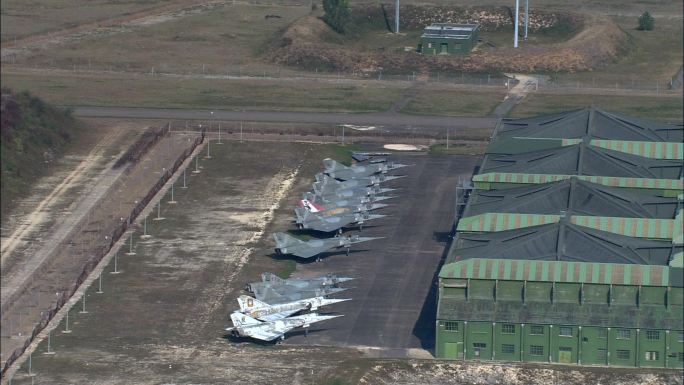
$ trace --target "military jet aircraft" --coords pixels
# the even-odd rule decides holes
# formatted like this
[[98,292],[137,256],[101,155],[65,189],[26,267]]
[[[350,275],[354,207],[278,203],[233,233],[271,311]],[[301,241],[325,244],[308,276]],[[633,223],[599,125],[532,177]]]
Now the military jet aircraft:
[[333,294],[346,290],[348,289],[339,287],[339,284],[354,279],[347,277],[339,277],[331,274],[323,276],[305,279],[299,278],[293,278],[283,279],[269,272],[265,272],[261,274],[261,282],[254,282],[247,284],[245,290],[252,293],[256,298],[270,304],[274,304]]
[[260,286],[256,286],[252,292],[255,298],[273,305],[290,302],[303,299],[332,295],[338,293],[348,290],[348,288],[326,286],[315,288],[300,288],[288,285],[283,286],[267,287]]
[[[391,155],[387,152],[358,152],[354,151],[351,155],[353,159],[358,162],[362,162],[368,160],[372,163],[377,163],[384,162],[388,159],[383,157]],[[377,158],[381,156],[382,158]]]
[[298,290],[311,290],[319,288],[332,287],[337,287],[341,283],[353,280],[355,278],[347,277],[339,277],[333,274],[311,278],[286,278],[288,279],[281,278],[274,274],[269,272],[265,272],[261,274],[261,281],[247,284],[246,290],[255,294],[258,289],[265,288],[276,288],[287,287]]
[[[372,202],[369,197],[363,197],[339,200],[332,200],[325,203],[315,203],[316,200],[323,200],[322,198],[318,198],[314,195],[311,199],[305,198],[299,201],[299,207],[311,212],[324,214],[328,212],[339,212],[342,210],[352,212],[361,212],[374,210],[386,207],[388,204],[375,203],[375,197]],[[380,200],[388,199],[392,197],[380,197]]]
[[272,321],[260,321],[248,315],[238,312],[234,312],[230,315],[233,326],[225,329],[233,335],[237,337],[249,337],[260,340],[267,341],[272,341],[279,338],[283,341],[286,333],[296,328],[302,327],[308,328],[311,324],[339,317],[343,315],[326,315],[324,316],[312,313],[280,319]]
[[[366,221],[383,218],[387,215],[375,214],[370,214],[366,211],[359,213],[350,212],[349,210],[337,209],[329,210],[322,213],[313,213],[302,208],[295,208],[296,220],[297,225],[303,229],[309,229],[324,232],[331,232],[340,230],[344,227],[348,227],[353,224],[358,224],[360,231]],[[338,214],[337,210],[341,211]]]
[[350,300],[351,299],[330,299],[323,297],[318,297],[303,299],[285,303],[270,305],[267,303],[246,295],[242,295],[237,299],[240,307],[239,312],[246,314],[253,318],[263,321],[273,321],[289,317],[298,312],[307,310],[312,311],[316,311],[320,307]]
[[283,254],[291,254],[301,258],[311,258],[332,249],[345,247],[348,256],[351,245],[372,240],[380,239],[380,237],[361,237],[357,235],[351,236],[341,236],[324,239],[314,239],[306,241],[301,240],[284,233],[275,233],[274,237],[276,244],[275,250],[278,255]]
[[390,162],[364,165],[356,165],[348,167],[328,158],[323,160],[323,163],[325,168],[324,173],[335,179],[346,180],[369,177],[374,174],[385,173],[389,171],[404,167],[408,166],[407,165]]
[[323,173],[317,173],[315,176],[316,182],[322,183],[323,185],[330,184],[337,186],[338,189],[345,189],[362,187],[375,186],[381,183],[405,177],[407,175],[397,175],[375,174],[368,177],[352,179],[344,181],[340,181],[329,176]]
[[383,194],[389,192],[394,191],[397,189],[389,188],[382,188],[378,186],[349,188],[347,189],[341,189],[332,184],[322,184],[319,182],[315,182],[312,186],[314,194],[322,197],[326,197],[326,199],[347,199],[360,196],[366,196]]
[[303,199],[299,201],[299,206],[313,212],[319,212],[341,207],[355,207],[357,211],[366,211],[383,207],[373,207],[371,204],[394,198],[397,196],[377,196],[373,195],[367,196],[355,196],[347,199],[341,198],[331,195],[320,196],[310,192],[302,194]]

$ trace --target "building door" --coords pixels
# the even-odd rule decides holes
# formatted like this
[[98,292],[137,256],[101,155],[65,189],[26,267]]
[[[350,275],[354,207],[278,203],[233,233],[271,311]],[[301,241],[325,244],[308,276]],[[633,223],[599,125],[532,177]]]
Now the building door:
[[441,43],[440,46],[440,54],[448,54],[448,43]]
[[570,347],[559,347],[559,362],[562,363],[572,363],[572,348]]
[[451,343],[447,342],[446,344],[445,342],[445,358],[451,359],[455,359],[458,358],[459,354],[459,347],[462,351],[461,343]]

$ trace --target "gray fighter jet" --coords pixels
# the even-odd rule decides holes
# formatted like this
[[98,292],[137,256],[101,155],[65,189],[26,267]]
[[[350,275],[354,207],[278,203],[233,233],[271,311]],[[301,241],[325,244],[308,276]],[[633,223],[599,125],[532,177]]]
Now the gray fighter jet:
[[311,258],[327,251],[334,249],[345,248],[348,256],[351,245],[363,242],[379,239],[379,237],[361,237],[357,235],[340,237],[335,237],[324,239],[314,239],[307,241],[303,241],[284,233],[275,233],[274,237],[276,244],[275,250],[278,255],[285,254],[290,254],[302,258]]
[[323,276],[305,279],[297,278],[284,279],[268,272],[261,273],[261,281],[247,284],[245,290],[252,293],[256,298],[270,304],[274,304],[321,296],[329,295],[341,292],[348,289],[339,286],[339,284],[354,279],[347,277],[340,277],[331,274]]
[[307,209],[313,212],[323,211],[339,207],[351,207],[362,208],[365,210],[371,210],[371,206],[370,204],[394,198],[397,196],[378,196],[374,195],[366,196],[356,196],[346,199],[340,199],[333,195],[318,196],[313,193],[309,192],[303,194],[303,199],[299,201],[299,206]]
[[339,293],[348,290],[347,288],[327,286],[315,288],[299,288],[288,285],[283,286],[265,287],[256,285],[252,294],[256,298],[270,304],[278,304],[315,297],[327,296]]
[[361,231],[364,223],[368,221],[385,217],[387,215],[375,214],[370,214],[366,211],[359,213],[355,213],[348,210],[343,210],[343,208],[329,210],[322,213],[314,213],[302,208],[295,208],[296,220],[297,225],[301,228],[324,232],[331,232],[340,230],[351,225],[358,225]]
[[[387,204],[377,203],[375,202],[375,198],[367,197],[359,197],[357,198],[337,200],[331,199],[324,203],[322,198],[313,195],[311,200],[306,198],[299,201],[299,208],[315,213],[318,213],[322,215],[327,215],[327,213],[334,213],[339,214],[345,212],[360,212],[376,210],[388,206]],[[390,197],[381,197],[381,199],[387,199]]]
[[351,155],[353,159],[358,162],[362,162],[368,160],[372,163],[377,163],[384,162],[388,159],[384,157],[391,155],[387,152],[358,152],[354,151]]
[[230,315],[233,326],[225,329],[233,335],[237,337],[248,337],[265,341],[272,341],[279,338],[284,341],[285,333],[300,327],[308,328],[311,324],[339,317],[342,315],[329,315],[323,316],[313,313],[296,316],[270,321],[260,321],[248,315],[238,312],[234,312]]
[[369,177],[374,174],[385,173],[389,171],[404,167],[408,166],[407,165],[390,162],[364,165],[356,165],[348,167],[329,158],[322,160],[325,168],[324,173],[335,179],[346,180]]
[[323,197],[328,200],[341,199],[347,199],[355,197],[363,196],[378,195],[398,190],[391,188],[383,188],[379,186],[361,187],[342,189],[333,184],[323,184],[319,182],[315,182],[312,186],[313,191],[315,195]]
[[317,173],[315,176],[316,182],[320,182],[324,185],[329,184],[335,185],[340,189],[345,189],[361,187],[375,186],[381,183],[405,177],[407,175],[398,175],[376,174],[368,177],[352,179],[344,181],[340,181],[329,176],[323,173]]
[[349,301],[351,299],[330,299],[323,297],[318,297],[303,299],[285,303],[271,305],[249,296],[242,295],[237,299],[240,307],[239,312],[250,316],[261,321],[273,321],[289,317],[301,311],[317,311],[319,307],[326,306],[345,301]]
[[[288,279],[281,278],[274,274],[269,272],[265,272],[261,274],[261,281],[247,284],[246,290],[255,294],[259,289],[272,288],[287,288],[302,291],[330,287],[338,287],[340,283],[347,282],[352,280],[355,278],[347,277],[339,277],[333,274],[311,278],[286,278]],[[264,300],[257,297],[257,299]]]

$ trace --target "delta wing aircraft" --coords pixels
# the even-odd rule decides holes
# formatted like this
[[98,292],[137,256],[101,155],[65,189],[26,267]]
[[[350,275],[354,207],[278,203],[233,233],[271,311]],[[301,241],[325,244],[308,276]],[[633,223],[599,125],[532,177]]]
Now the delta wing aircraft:
[[[343,210],[342,208],[331,210],[321,213],[314,213],[302,208],[295,208],[296,220],[297,225],[301,228],[324,232],[331,232],[340,230],[351,225],[358,225],[360,230],[365,222],[376,219],[384,218],[387,215],[375,214],[370,214],[366,211],[359,213],[350,212],[350,210]],[[341,211],[338,214],[337,210]]]
[[272,341],[279,338],[284,339],[286,333],[296,328],[302,327],[308,328],[311,324],[339,317],[343,315],[328,315],[324,316],[312,313],[280,319],[272,321],[260,321],[248,315],[238,312],[234,312],[230,315],[233,327],[224,329],[233,335],[240,337],[249,337],[260,340],[267,341]]
[[374,186],[384,182],[406,177],[406,175],[398,175],[376,174],[368,177],[352,179],[344,181],[340,181],[329,176],[323,173],[317,173],[315,176],[316,181],[325,184],[333,184],[340,187],[338,189],[346,189],[350,188]]
[[369,177],[374,174],[385,173],[389,171],[408,166],[406,165],[392,162],[368,164],[369,165],[356,165],[349,167],[328,158],[322,160],[325,168],[324,173],[335,179],[346,180]]
[[276,304],[271,305],[257,299],[242,294],[238,299],[240,308],[239,312],[261,321],[273,321],[289,317],[299,312],[306,310],[313,311],[317,311],[319,307],[326,306],[333,304],[350,300],[351,299],[330,299],[323,297],[317,297],[298,300],[286,303]]
[[353,212],[362,212],[375,210],[389,206],[387,204],[375,203],[376,199],[383,200],[391,198],[392,197],[364,197],[336,200],[330,200],[325,203],[317,203],[316,200],[323,200],[323,198],[317,197],[314,195],[309,199],[308,197],[299,201],[299,207],[313,213],[319,213],[324,214],[330,212],[340,213],[341,210]]
[[305,279],[299,278],[292,278],[284,279],[268,272],[261,273],[261,282],[253,282],[246,285],[246,291],[250,292],[258,299],[267,303],[272,304],[295,301],[296,300],[333,294],[347,290],[346,288],[338,287],[341,283],[353,280],[353,278],[347,277],[340,277],[331,274],[323,276]]
[[390,153],[386,152],[360,152],[354,151],[351,155],[353,159],[359,162],[362,162],[370,159],[370,163],[376,163],[387,162],[387,158],[384,157],[391,155]]
[[381,188],[380,186],[360,187],[345,189],[341,189],[332,184],[328,184],[324,185],[319,182],[315,182],[312,186],[314,194],[329,200],[340,199],[346,199],[363,196],[367,196],[383,194],[389,192],[395,191],[398,189],[388,188]]
[[357,235],[351,236],[340,236],[324,239],[312,239],[307,241],[303,241],[287,234],[283,233],[275,233],[274,237],[276,244],[276,254],[291,254],[301,258],[311,258],[329,250],[340,248],[345,248],[348,256],[351,245],[372,240],[380,239],[380,237],[361,237]]

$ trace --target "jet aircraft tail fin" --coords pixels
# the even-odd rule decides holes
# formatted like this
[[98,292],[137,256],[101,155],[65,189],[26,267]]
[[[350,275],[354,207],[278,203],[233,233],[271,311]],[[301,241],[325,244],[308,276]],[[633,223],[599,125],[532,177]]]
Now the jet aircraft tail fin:
[[260,323],[259,321],[253,318],[248,315],[235,311],[230,315],[232,323],[233,323],[234,327],[239,327],[243,326],[256,325]]
[[258,308],[262,308],[269,307],[268,304],[257,299],[246,295],[240,295],[237,300],[239,304],[241,312],[246,312],[253,309]]
[[262,282],[269,282],[272,286],[276,285],[280,285],[284,284],[285,281],[281,278],[274,274],[269,272],[265,272],[261,274]]
[[323,160],[325,171],[327,173],[344,170],[346,167],[333,159],[327,158]]
[[293,245],[297,244],[302,243],[302,241],[292,236],[285,233],[279,232],[274,234],[273,234],[276,244],[276,248],[286,248]]

